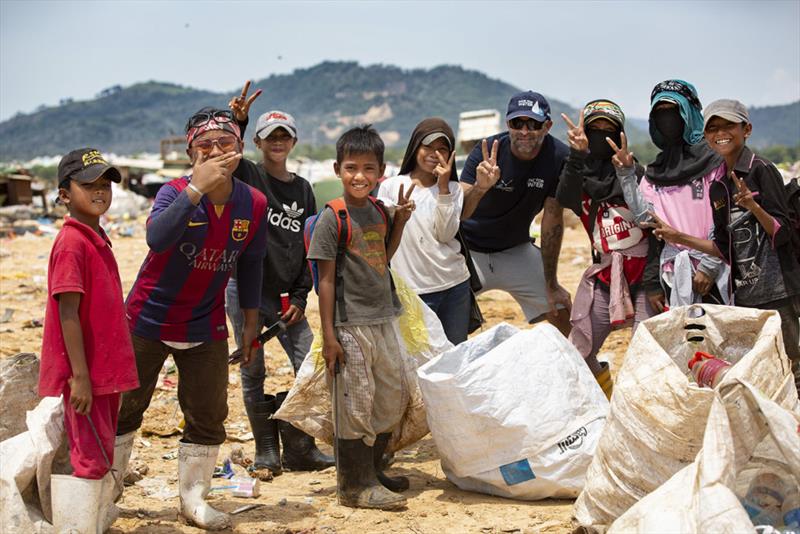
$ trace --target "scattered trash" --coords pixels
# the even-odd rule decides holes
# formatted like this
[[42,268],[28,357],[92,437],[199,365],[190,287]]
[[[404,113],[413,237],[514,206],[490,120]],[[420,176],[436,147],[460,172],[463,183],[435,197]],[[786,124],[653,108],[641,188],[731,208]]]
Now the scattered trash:
[[253,464],[253,460],[252,460],[246,456],[242,447],[237,445],[237,446],[232,447],[231,452],[229,456],[231,462],[242,467],[246,469],[250,468]]
[[41,319],[31,319],[23,323],[22,328],[26,329],[35,328],[39,328],[43,326],[43,320]]
[[244,422],[231,422],[225,426],[226,434],[226,440],[228,441],[244,443],[245,442],[252,441],[254,438],[252,431],[250,431],[248,424]]
[[262,503],[257,503],[255,504],[249,504],[236,509],[229,514],[232,515],[237,515],[244,512],[258,508],[264,506],[264,504]]
[[288,502],[286,498],[284,498],[286,497],[282,498],[278,501],[278,505],[281,506],[286,506],[287,502]]
[[6,308],[3,313],[2,317],[0,317],[0,323],[6,323],[10,322],[14,314],[15,310],[11,308]]
[[224,459],[222,466],[216,466],[213,473],[213,478],[221,478],[230,479],[234,477],[235,473],[232,467],[231,459]]
[[305,504],[311,505],[314,502],[312,497],[308,496],[304,499]]
[[157,476],[142,479],[135,484],[143,489],[145,494],[149,497],[160,500],[166,500],[175,498],[179,494],[176,488],[169,483],[169,478],[166,476]]
[[130,486],[145,478],[149,471],[149,466],[143,461],[130,462],[123,480],[125,486]]
[[249,474],[253,477],[258,479],[263,482],[267,482],[273,480],[274,476],[270,470],[266,468],[256,469],[251,466],[248,470]]
[[143,438],[139,438],[139,443],[141,443],[144,447],[148,448],[152,447],[152,443],[147,440]]
[[114,183],[112,187],[113,200],[110,207],[106,213],[106,217],[113,220],[119,220],[126,221],[135,218],[144,213],[150,212],[151,201],[146,197],[129,190],[126,190]]
[[701,351],[697,351],[692,359],[688,363],[688,367],[698,386],[714,388],[720,383],[728,371],[731,367],[731,363],[715,356]]
[[178,455],[178,451],[173,451],[162,455],[162,459],[167,460],[172,460],[176,459]]
[[244,477],[234,477],[231,481],[234,487],[231,492],[234,497],[255,498],[260,495],[260,482],[258,478]]

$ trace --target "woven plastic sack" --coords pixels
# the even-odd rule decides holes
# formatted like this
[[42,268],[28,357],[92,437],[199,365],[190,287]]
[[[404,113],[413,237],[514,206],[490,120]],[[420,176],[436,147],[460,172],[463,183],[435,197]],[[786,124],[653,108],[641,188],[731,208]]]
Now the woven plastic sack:
[[66,434],[64,429],[63,404],[61,397],[46,397],[41,400],[36,408],[27,412],[26,417],[27,430],[0,443],[0,530],[5,534],[17,534],[46,533],[51,532],[50,479],[51,472],[61,472],[54,468],[57,452],[65,450]]
[[745,496],[751,481],[760,468],[767,467],[796,488],[800,483],[800,416],[774,403],[749,384],[737,381],[720,385],[720,394],[714,397],[705,431],[702,449],[694,462],[677,473],[659,488],[642,499],[612,524],[607,534],[625,533],[648,534],[655,532],[710,532],[724,534],[754,533],[756,530],[740,500]]
[[[387,446],[388,453],[399,450],[413,444],[428,433],[424,402],[419,389],[416,372],[418,367],[440,353],[453,347],[447,339],[437,316],[407,285],[400,276],[392,273],[397,294],[403,308],[403,313],[392,322],[398,339],[401,353],[404,399],[408,399],[400,424],[395,429]],[[322,336],[320,331],[316,335],[310,351],[299,370],[294,383],[280,409],[274,414],[275,418],[284,420],[316,438],[332,445],[334,437],[332,417],[331,397],[326,382],[327,369],[322,354]]]
[[444,472],[448,479],[462,489],[524,500],[534,500],[552,497],[575,498],[583,486],[587,469],[602,431],[608,409],[608,402],[582,357],[559,331],[547,323],[522,331],[510,325],[502,323],[430,361],[417,371],[428,411],[428,424],[440,455]]
[[676,308],[642,322],[634,335],[616,379],[609,418],[587,475],[587,484],[576,501],[574,515],[580,525],[603,530],[638,501],[660,486],[676,473],[694,461],[702,446],[709,411],[717,392],[695,385],[686,364],[698,350],[726,359],[733,364],[718,388],[735,379],[743,380],[786,409],[798,412],[798,399],[790,365],[783,344],[778,312],[727,306],[693,305]]

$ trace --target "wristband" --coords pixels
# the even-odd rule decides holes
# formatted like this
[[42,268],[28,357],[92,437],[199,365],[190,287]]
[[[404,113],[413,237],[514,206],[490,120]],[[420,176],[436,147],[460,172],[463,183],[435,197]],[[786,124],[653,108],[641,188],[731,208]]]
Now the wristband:
[[187,188],[193,191],[202,197],[203,195],[203,193],[195,186],[191,183],[190,182],[187,186]]

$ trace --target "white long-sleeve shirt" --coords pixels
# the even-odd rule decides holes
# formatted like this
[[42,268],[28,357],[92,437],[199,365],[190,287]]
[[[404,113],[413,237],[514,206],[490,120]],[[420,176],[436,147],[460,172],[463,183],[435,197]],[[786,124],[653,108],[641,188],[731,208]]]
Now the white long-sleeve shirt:
[[[453,287],[470,278],[464,257],[460,254],[460,245],[456,237],[460,221],[460,215],[463,203],[463,192],[457,181],[450,181],[448,195],[440,195],[436,183],[431,187],[416,187],[412,193],[416,208],[406,225],[400,245],[391,260],[391,268],[402,276],[414,291],[419,294],[433,293]],[[407,174],[388,178],[381,184],[378,196],[388,206],[396,206],[400,184],[406,193],[413,182]]]

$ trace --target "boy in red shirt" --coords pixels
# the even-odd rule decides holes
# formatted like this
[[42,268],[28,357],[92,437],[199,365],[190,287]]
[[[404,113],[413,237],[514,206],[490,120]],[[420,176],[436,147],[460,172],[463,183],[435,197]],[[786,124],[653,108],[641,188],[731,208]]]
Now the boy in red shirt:
[[[70,214],[54,242],[48,266],[48,289],[38,393],[43,396],[63,396],[65,427],[69,443],[73,475],[52,475],[53,523],[56,531],[92,532],[105,530],[116,517],[116,510],[111,502],[116,480],[110,470],[113,459],[117,417],[121,393],[139,387],[133,350],[125,316],[120,277],[109,239],[99,224],[99,219],[109,208],[112,200],[111,181],[121,182],[120,171],[107,163],[98,150],[86,148],[72,151],[62,158],[58,168],[59,198],[67,207]],[[119,485],[123,473],[118,473]]]

